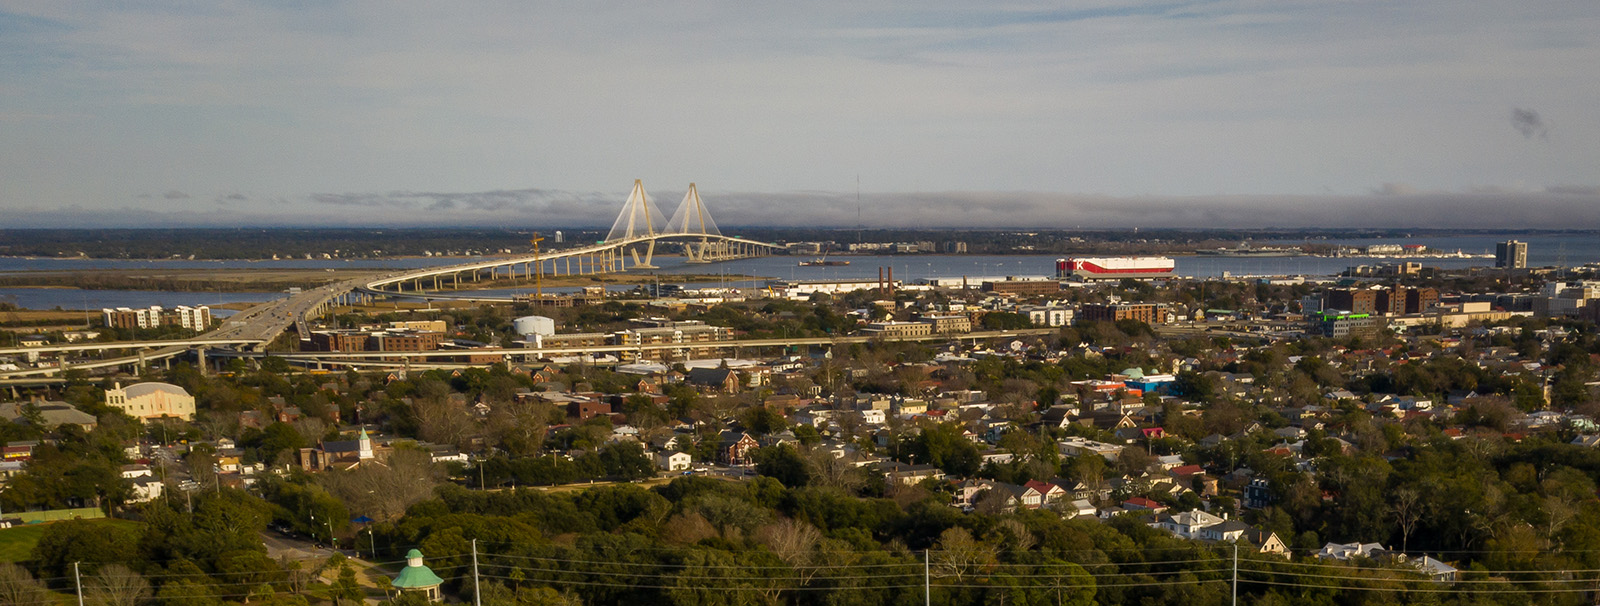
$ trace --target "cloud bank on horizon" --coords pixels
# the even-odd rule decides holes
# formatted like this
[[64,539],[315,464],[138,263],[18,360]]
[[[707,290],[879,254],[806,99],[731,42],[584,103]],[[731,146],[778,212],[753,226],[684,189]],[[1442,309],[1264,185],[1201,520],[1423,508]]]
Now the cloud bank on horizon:
[[[1031,192],[946,192],[862,194],[830,192],[723,192],[701,189],[702,199],[718,223],[730,229],[742,226],[813,226],[833,228],[1105,228],[1128,227],[1171,228],[1380,228],[1391,227],[1555,229],[1600,229],[1600,187],[1563,187],[1518,191],[1484,188],[1469,192],[1432,192],[1392,182],[1365,196],[1266,196],[1122,197]],[[605,228],[622,208],[626,194],[528,189],[479,192],[404,192],[315,194],[302,201],[250,199],[237,193],[218,198],[217,206],[197,212],[157,212],[129,207],[93,212],[78,208],[0,214],[13,227],[301,226],[310,223],[331,226],[502,226],[515,229]],[[660,192],[652,197],[665,213],[676,208],[675,196]]]
[[0,11],[0,223],[16,226],[400,224],[604,225],[613,217],[630,180],[640,178],[670,207],[692,179],[725,225],[856,225],[856,178],[863,188],[860,222],[885,227],[1239,226],[1598,227],[1600,106],[1600,4],[1583,0],[1514,4],[1477,0],[1311,2],[1290,0],[1046,3],[862,3],[444,4],[407,0],[288,4],[231,0],[197,5],[15,0]]

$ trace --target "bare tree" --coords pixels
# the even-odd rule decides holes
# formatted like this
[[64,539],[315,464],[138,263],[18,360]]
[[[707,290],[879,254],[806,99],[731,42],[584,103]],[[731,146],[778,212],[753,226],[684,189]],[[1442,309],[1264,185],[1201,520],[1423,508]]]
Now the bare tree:
[[196,419],[195,424],[202,429],[203,434],[209,439],[213,440],[233,434],[238,425],[238,418],[237,413],[215,410],[207,412]]
[[1555,540],[1555,536],[1562,528],[1579,514],[1579,509],[1572,499],[1564,495],[1547,497],[1543,502],[1543,508],[1547,518],[1547,526],[1546,535],[1551,541]]
[[702,516],[694,512],[684,512],[669,519],[662,525],[662,537],[669,542],[685,544],[693,544],[705,539],[718,536],[717,528]]
[[976,539],[965,528],[953,527],[941,533],[938,548],[934,552],[932,560],[933,568],[938,571],[939,576],[951,578],[959,585],[963,579],[980,573],[983,569],[995,563],[998,550],[993,546]]
[[1013,518],[1007,518],[1000,521],[993,530],[993,536],[998,540],[1011,542],[1009,549],[1013,551],[1026,551],[1036,544],[1037,540],[1033,533],[1021,522]]
[[49,592],[22,567],[9,563],[0,563],[0,603],[7,604],[47,604],[50,596]]
[[313,417],[302,417],[295,420],[291,425],[295,430],[309,442],[315,443],[323,438],[328,432],[326,422],[321,419]]
[[464,407],[453,404],[444,398],[419,398],[412,404],[419,423],[421,437],[430,442],[453,445],[464,448],[478,425]]
[[824,568],[826,557],[818,550],[823,540],[823,534],[811,525],[784,517],[777,522],[758,528],[756,538],[782,560],[791,567],[790,580],[772,583],[758,590],[767,597],[768,603],[776,604],[782,590],[797,586],[803,587]]
[[348,471],[323,473],[318,476],[318,483],[349,505],[352,511],[386,521],[398,519],[409,506],[431,497],[434,488],[440,480],[440,473],[429,452],[408,448],[398,448],[391,452],[384,464],[362,465]]
[[885,492],[885,496],[894,501],[902,508],[909,508],[913,504],[928,498],[930,492],[918,484],[908,484],[895,480],[890,480]]
[[525,401],[513,401],[494,407],[488,420],[488,431],[504,447],[514,455],[528,455],[536,453],[542,449],[548,428],[549,405]]
[[1402,534],[1402,553],[1407,552],[1409,535],[1413,533],[1417,525],[1426,512],[1428,506],[1417,491],[1408,487],[1403,487],[1396,490],[1391,498],[1390,510]]
[[119,564],[106,564],[84,584],[90,603],[99,606],[136,606],[142,601],[151,597],[151,584],[139,574],[128,568]]
[[997,515],[1005,512],[1013,507],[1012,496],[1006,489],[995,487],[980,492],[973,506],[974,510],[979,513],[991,515]]
[[802,586],[808,582],[821,568],[819,547],[824,537],[820,531],[810,524],[788,518],[783,518],[777,522],[761,528],[757,538],[776,555],[794,569],[795,576],[801,579]]
[[861,473],[847,462],[825,450],[812,450],[807,454],[806,461],[813,482],[819,486],[836,488],[848,491],[854,491],[864,484],[864,479]]

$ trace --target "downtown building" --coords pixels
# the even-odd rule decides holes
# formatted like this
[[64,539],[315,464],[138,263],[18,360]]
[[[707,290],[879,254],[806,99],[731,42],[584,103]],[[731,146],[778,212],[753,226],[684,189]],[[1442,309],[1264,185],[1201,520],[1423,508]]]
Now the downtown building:
[[1411,288],[1396,284],[1387,288],[1349,288],[1328,290],[1322,298],[1320,307],[1301,302],[1306,312],[1339,310],[1355,314],[1397,316],[1423,313],[1439,304],[1439,292],[1433,288]]
[[178,326],[189,330],[200,331],[208,329],[213,319],[208,306],[179,306],[169,311],[159,306],[152,306],[147,308],[131,308],[123,307],[102,309],[102,318],[105,326],[109,328],[130,329],[146,329],[167,326]]
[[1515,240],[1510,240],[1496,244],[1495,267],[1503,269],[1523,269],[1527,267],[1528,243]]
[[1123,320],[1135,320],[1151,325],[1168,323],[1173,315],[1165,304],[1143,303],[1089,303],[1081,306],[1077,314],[1077,323],[1112,322]]

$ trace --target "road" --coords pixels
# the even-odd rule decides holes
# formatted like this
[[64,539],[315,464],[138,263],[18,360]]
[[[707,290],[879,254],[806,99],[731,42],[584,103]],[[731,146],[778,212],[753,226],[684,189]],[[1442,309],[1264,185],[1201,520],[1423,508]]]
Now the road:
[[[123,349],[128,350],[136,349],[143,350],[136,354],[113,358],[64,364],[69,368],[84,370],[140,364],[186,354],[193,347],[218,346],[242,346],[263,349],[290,327],[299,324],[302,331],[308,316],[316,315],[330,301],[369,281],[369,277],[322,286],[258,305],[226,319],[221,327],[191,339],[158,341],[140,341],[59,345],[29,348],[0,348],[0,356],[33,353]],[[29,377],[54,376],[63,372],[60,367],[30,369],[0,373],[0,379],[26,383]]]
[[800,337],[628,345],[614,345],[559,348],[509,348],[499,347],[403,352],[356,351],[346,352],[229,352],[222,354],[232,357],[279,357],[290,360],[336,363],[372,359],[397,363],[402,360],[425,360],[431,358],[455,358],[470,355],[492,355],[540,358],[556,356],[665,350],[761,348],[790,346],[835,345],[863,343],[879,340],[890,342],[908,342],[998,339],[1049,335],[1058,332],[1058,328],[1033,328],[1016,330],[906,336],[889,336],[867,335],[820,337]]
[[286,558],[291,561],[320,560],[326,559],[332,555],[332,550],[305,540],[288,536],[269,529],[260,533],[269,558],[276,560]]

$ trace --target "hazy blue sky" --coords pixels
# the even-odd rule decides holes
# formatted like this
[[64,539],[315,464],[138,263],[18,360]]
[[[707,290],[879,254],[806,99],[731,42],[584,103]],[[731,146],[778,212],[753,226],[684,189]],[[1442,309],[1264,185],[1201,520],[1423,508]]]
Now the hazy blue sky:
[[721,223],[855,223],[855,186],[860,174],[867,223],[886,225],[1314,224],[1600,225],[1600,1],[1433,1],[995,2],[565,2],[93,2],[0,0],[0,225],[307,222],[374,223],[609,224],[636,177],[670,210],[693,180]]

